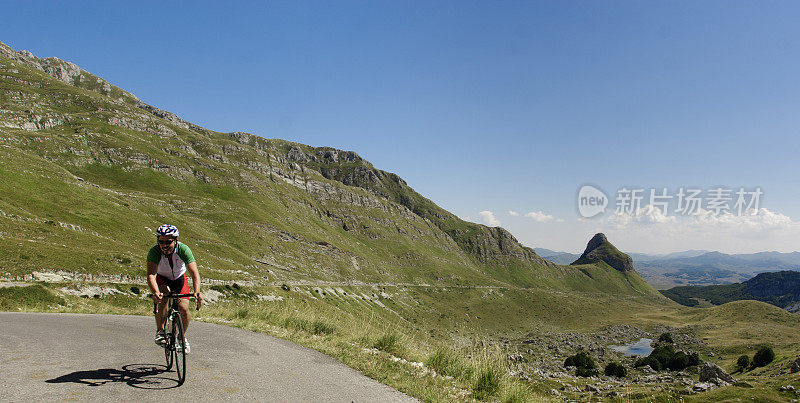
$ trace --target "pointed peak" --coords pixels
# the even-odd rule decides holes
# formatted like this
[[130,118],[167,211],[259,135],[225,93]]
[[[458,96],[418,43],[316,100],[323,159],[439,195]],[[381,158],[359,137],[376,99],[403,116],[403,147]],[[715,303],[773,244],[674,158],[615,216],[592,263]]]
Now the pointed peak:
[[587,245],[586,251],[584,253],[589,252],[587,251],[593,250],[602,245],[608,243],[610,243],[604,233],[596,233],[590,240]]
[[595,263],[602,261],[617,270],[623,272],[634,271],[633,262],[630,256],[620,251],[612,244],[608,240],[606,236],[602,233],[597,233],[590,239],[584,252],[579,259],[572,263],[572,265]]

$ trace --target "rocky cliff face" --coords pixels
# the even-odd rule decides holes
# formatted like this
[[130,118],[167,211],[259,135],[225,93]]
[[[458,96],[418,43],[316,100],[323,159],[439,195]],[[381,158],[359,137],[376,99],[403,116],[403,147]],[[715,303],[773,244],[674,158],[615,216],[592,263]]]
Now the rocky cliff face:
[[287,158],[319,172],[326,178],[338,181],[346,185],[360,187],[376,195],[404,206],[419,216],[430,221],[453,238],[460,247],[478,260],[485,263],[499,262],[509,259],[540,265],[552,266],[552,263],[540,257],[530,248],[522,246],[506,229],[498,227],[493,228],[478,224],[465,222],[417,193],[398,175],[374,168],[370,163],[351,151],[344,151],[328,148],[316,148],[292,146],[286,153]]
[[633,260],[626,254],[621,252],[609,242],[603,233],[598,233],[589,241],[585,250],[581,256],[572,265],[595,263],[602,261],[619,271],[624,272],[630,272],[634,271]]

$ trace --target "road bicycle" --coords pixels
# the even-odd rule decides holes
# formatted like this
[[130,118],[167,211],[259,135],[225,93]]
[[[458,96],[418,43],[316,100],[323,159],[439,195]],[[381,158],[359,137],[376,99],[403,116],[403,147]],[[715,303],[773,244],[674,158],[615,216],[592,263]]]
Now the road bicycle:
[[[177,374],[178,386],[182,385],[185,381],[186,369],[186,353],[184,333],[185,329],[178,307],[177,299],[184,297],[194,298],[194,294],[177,294],[167,293],[161,297],[168,299],[168,312],[165,324],[165,332],[166,338],[164,346],[164,350],[166,362],[166,370],[170,371],[174,362]],[[157,314],[157,305],[154,301],[154,314]],[[200,301],[198,301],[196,309],[200,309]]]

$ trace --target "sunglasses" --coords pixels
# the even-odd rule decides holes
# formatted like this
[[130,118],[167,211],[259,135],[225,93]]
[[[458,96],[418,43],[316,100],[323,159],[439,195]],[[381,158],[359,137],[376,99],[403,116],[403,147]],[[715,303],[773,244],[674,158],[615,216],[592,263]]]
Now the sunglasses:
[[172,243],[173,243],[174,239],[172,240],[159,240],[157,241],[159,245],[168,245]]

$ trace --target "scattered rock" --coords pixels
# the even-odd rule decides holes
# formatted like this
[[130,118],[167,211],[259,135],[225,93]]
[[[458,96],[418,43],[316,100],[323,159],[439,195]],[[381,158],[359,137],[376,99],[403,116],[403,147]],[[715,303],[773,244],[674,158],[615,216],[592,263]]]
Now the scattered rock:
[[210,288],[206,288],[206,289],[202,291],[203,297],[203,302],[206,303],[212,304],[217,302],[225,296],[219,291],[214,290]]
[[55,273],[37,272],[32,272],[33,276],[35,280],[39,281],[50,282],[61,282],[65,281],[64,276]]
[[712,382],[717,385],[736,383],[736,380],[729,374],[716,364],[708,362],[704,362],[699,369],[699,382]]
[[694,384],[692,388],[694,392],[705,392],[713,389],[715,385],[713,383],[707,382],[700,382],[695,384]]
[[790,385],[785,385],[780,388],[781,391],[793,391],[795,390],[794,386]]
[[282,296],[268,295],[262,295],[260,294],[257,296],[258,300],[263,301],[272,302],[283,301],[284,298]]
[[678,390],[678,393],[684,395],[692,395],[696,393],[692,388],[693,387],[687,387],[684,389]]
[[122,294],[126,294],[119,290],[113,288],[93,286],[84,286],[79,289],[65,288],[61,288],[60,291],[65,294],[70,295],[93,298],[99,298],[107,295]]
[[591,384],[587,384],[585,387],[585,391],[589,392],[596,393],[600,392],[600,389],[596,386]]

